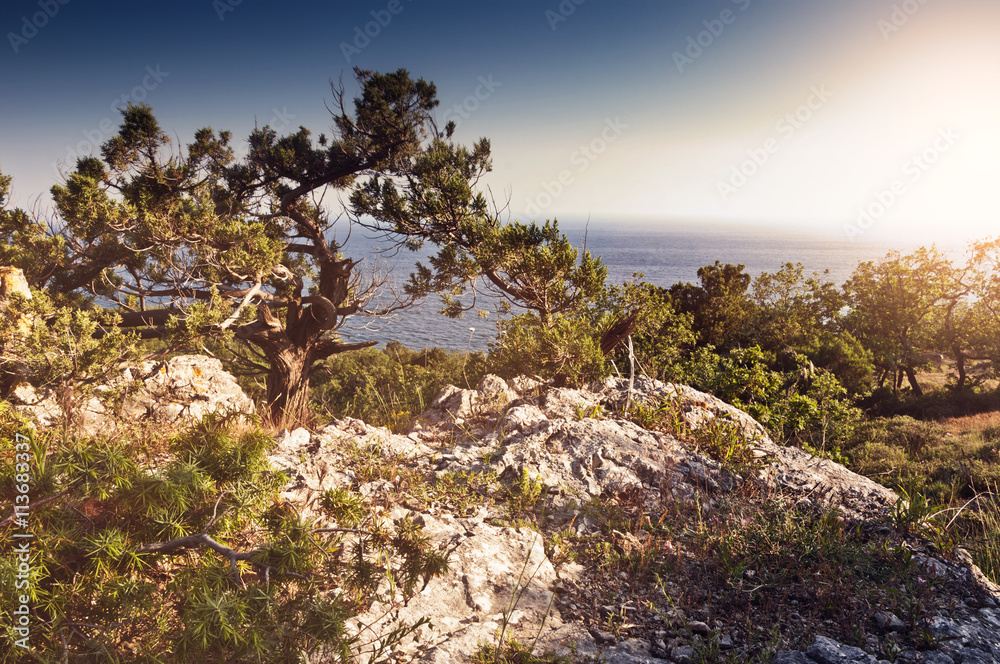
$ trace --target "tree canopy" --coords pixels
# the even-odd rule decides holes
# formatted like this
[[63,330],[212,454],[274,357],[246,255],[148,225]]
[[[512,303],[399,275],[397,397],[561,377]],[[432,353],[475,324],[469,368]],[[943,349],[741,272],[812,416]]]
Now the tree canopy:
[[[201,128],[183,150],[173,146],[148,105],[125,107],[119,132],[103,145],[100,156],[81,158],[64,184],[53,187],[58,221],[49,226],[9,213],[0,221],[0,230],[11,247],[2,258],[24,269],[32,285],[66,296],[74,293],[121,312],[121,326],[139,330],[143,336],[190,343],[207,334],[243,341],[239,357],[244,364],[267,374],[267,404],[272,413],[298,418],[305,412],[311,366],[332,354],[373,345],[373,341],[346,342],[336,334],[351,316],[381,316],[412,304],[419,294],[395,292],[381,271],[363,273],[361,261],[343,255],[332,231],[347,213],[333,214],[336,191],[350,191],[378,178],[444,178],[449,172],[432,158],[438,146],[450,141],[451,127],[439,132],[430,111],[438,105],[434,84],[412,79],[406,70],[385,74],[354,70],[360,92],[349,111],[343,84],[333,84],[332,132],[315,137],[304,126],[284,137],[268,126],[251,131],[245,156],[237,157],[230,132]],[[442,191],[440,205],[448,205],[460,191]],[[488,163],[488,142],[479,143],[476,155]]]

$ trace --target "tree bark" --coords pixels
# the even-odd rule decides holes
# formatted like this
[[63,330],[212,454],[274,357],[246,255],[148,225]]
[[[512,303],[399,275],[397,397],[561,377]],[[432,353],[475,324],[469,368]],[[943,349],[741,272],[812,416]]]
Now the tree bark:
[[279,418],[285,422],[304,423],[308,412],[310,380],[314,361],[308,349],[289,346],[276,353],[267,355],[271,366],[268,374],[266,399],[270,417],[275,421]]
[[964,389],[965,384],[967,380],[967,375],[965,365],[966,356],[959,347],[955,346],[953,350],[956,366],[958,373],[958,379],[956,387],[956,391],[960,391]]
[[918,397],[923,396],[923,392],[918,383],[914,369],[910,366],[903,367],[908,381],[914,394]]

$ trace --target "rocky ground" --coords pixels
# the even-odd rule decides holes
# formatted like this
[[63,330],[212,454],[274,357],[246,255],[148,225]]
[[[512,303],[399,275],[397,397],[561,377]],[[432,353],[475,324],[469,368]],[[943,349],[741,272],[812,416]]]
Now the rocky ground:
[[397,622],[429,616],[433,623],[395,654],[397,661],[464,662],[484,644],[497,645],[499,634],[572,661],[642,662],[763,661],[830,664],[836,662],[1000,662],[1000,592],[973,567],[962,549],[945,550],[911,533],[898,532],[893,516],[895,493],[828,460],[774,444],[760,425],[739,410],[690,388],[638,380],[631,395],[620,378],[582,390],[550,388],[526,379],[508,383],[488,375],[475,390],[445,389],[405,436],[346,418],[312,433],[303,429],[282,433],[271,461],[292,475],[284,496],[318,519],[330,518],[321,505],[323,492],[337,486],[359,493],[384,519],[415,518],[449,558],[450,569],[408,602],[374,606],[358,627],[375,638]]
[[[404,435],[351,419],[334,421],[316,431],[282,431],[270,459],[291,478],[283,494],[301,513],[334,528],[345,518],[326,497],[339,488],[372,521],[396,528],[406,517],[417,523],[448,560],[448,572],[429,580],[415,597],[380,603],[350,622],[369,652],[396,624],[431,620],[391,656],[396,662],[462,662],[486,648],[517,643],[551,662],[770,662],[816,664],[848,662],[1000,663],[1000,589],[985,579],[963,550],[929,530],[920,515],[899,508],[895,493],[830,461],[773,443],[759,424],[741,411],[691,388],[638,379],[630,391],[626,380],[615,379],[580,390],[549,387],[527,378],[508,382],[487,375],[474,390],[447,387]],[[128,418],[159,425],[219,408],[251,409],[251,403],[215,359],[188,357],[143,367],[124,404]],[[50,396],[28,393],[19,408],[43,421],[59,408]],[[94,407],[83,425],[102,427],[107,414]]]

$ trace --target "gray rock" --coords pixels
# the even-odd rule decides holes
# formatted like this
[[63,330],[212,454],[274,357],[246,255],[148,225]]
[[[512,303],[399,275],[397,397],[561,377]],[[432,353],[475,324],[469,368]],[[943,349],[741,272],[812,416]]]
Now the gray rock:
[[935,651],[928,651],[923,653],[923,660],[924,664],[955,664],[955,660],[943,652]]
[[477,385],[477,390],[480,400],[490,402],[497,407],[501,407],[517,398],[517,394],[508,385],[502,378],[492,374],[487,374],[482,377]]
[[[621,397],[624,381],[610,380],[585,390],[550,389],[540,394],[514,380],[507,389],[499,379],[483,379],[476,390],[444,389],[427,412],[435,417],[419,422],[407,437],[354,420],[340,420],[314,434],[301,430],[283,434],[270,459],[293,477],[283,495],[308,513],[326,488],[358,485],[353,469],[358,463],[356,449],[425,473],[492,469],[504,480],[519,480],[523,472],[550,487],[544,498],[553,507],[551,524],[596,533],[596,522],[571,506],[624,493],[645,500],[645,510],[662,512],[664,503],[693,502],[698,494],[703,511],[711,512],[716,499],[742,481],[673,436],[645,430],[626,420],[588,417],[588,409]],[[676,663],[695,660],[693,645],[675,633],[654,638],[655,647],[642,638],[613,643],[606,634],[591,635],[581,624],[564,624],[554,612],[541,627],[556,575],[533,532],[490,525],[483,509],[475,519],[457,519],[447,514],[420,514],[434,543],[451,553],[451,570],[407,603],[389,602],[373,606],[360,629],[371,635],[402,621],[428,616],[434,624],[420,633],[420,643],[406,642],[399,653],[406,662],[466,662],[482,643],[494,643],[516,580],[522,569],[539,569],[522,601],[509,615],[508,635],[527,643],[539,636],[536,651],[599,657],[608,663],[633,664],[667,656]],[[734,422],[763,457],[763,479],[784,491],[839,508],[845,516],[869,518],[887,512],[897,496],[828,460],[818,460],[799,450],[777,447],[750,416],[693,389],[637,379],[636,400],[672,398],[690,426],[702,426],[718,417]],[[990,661],[1000,663],[1000,610],[964,608],[947,617],[935,616],[927,625],[947,639],[937,651],[918,654],[938,664]],[[876,656],[819,635],[806,652],[784,651],[773,660],[790,664],[877,663]],[[560,589],[585,588],[587,575],[578,563],[566,563],[561,569]],[[937,566],[949,579],[982,587],[967,565],[948,562]],[[608,543],[625,554],[644,545],[636,533],[609,531]],[[710,632],[709,626],[675,613],[673,619],[688,626],[698,640]],[[388,480],[364,485],[380,504],[382,493],[398,490]],[[899,628],[899,618],[887,613],[874,619],[888,631]],[[873,651],[880,649],[877,637],[866,646]],[[733,647],[731,637],[719,646]],[[928,565],[942,562],[927,557]]]
[[662,660],[652,657],[650,643],[640,639],[631,638],[620,642],[613,646],[602,651],[599,659],[606,664],[660,664]]
[[702,635],[708,635],[711,631],[709,627],[706,623],[699,621],[690,621],[687,626],[690,631],[695,634]]
[[[138,390],[125,396],[118,413],[109,410],[99,398],[91,397],[82,405],[78,405],[79,428],[83,433],[92,434],[111,431],[122,421],[148,421],[160,424],[180,424],[190,420],[196,420],[213,411],[254,413],[254,405],[233,376],[224,370],[220,360],[199,355],[177,356],[159,364],[146,362],[139,373],[143,383]],[[62,426],[65,415],[56,395],[50,391],[37,392],[32,388],[22,387],[18,394],[21,404],[18,409],[32,417],[42,427]],[[127,369],[124,374],[97,388],[98,396],[114,388],[127,388],[132,381],[132,373]]]
[[[542,627],[544,617],[546,633],[563,624],[550,602],[556,578],[555,570],[544,554],[541,536],[531,530],[492,526],[481,519],[457,519],[447,514],[440,518],[422,514],[424,533],[430,536],[433,545],[449,552],[449,570],[443,575],[432,579],[422,591],[406,602],[376,603],[364,614],[350,621],[352,625],[361,624],[361,635],[383,634],[400,620],[411,624],[424,615],[432,617],[432,624],[421,629],[419,640],[407,639],[401,646],[401,654],[415,655],[421,645],[430,647],[418,660],[428,664],[466,662],[482,643],[495,643],[498,630],[507,615],[507,635],[529,643]],[[512,598],[516,592],[520,594],[511,611]]]
[[693,647],[686,645],[674,647],[670,652],[670,656],[672,660],[678,664],[692,664],[694,660],[695,652]]
[[815,664],[817,663],[805,654],[799,651],[780,651],[775,654],[772,660],[772,664]]
[[905,623],[897,616],[891,612],[877,611],[874,616],[878,629],[883,633],[901,631],[905,628]]
[[588,391],[565,388],[549,388],[542,397],[541,409],[551,419],[566,419],[570,420],[577,419],[582,415],[586,414],[599,406],[600,400],[598,396]]
[[[394,434],[384,427],[373,427],[355,418],[346,418],[332,422],[314,434],[300,428],[290,432],[282,432],[268,458],[272,465],[289,476],[289,482],[280,495],[298,506],[303,515],[313,515],[318,509],[322,495],[326,490],[339,487],[348,488],[354,482],[356,460],[351,458],[352,450],[366,451],[383,459],[427,464],[435,452],[426,445],[407,436]],[[391,483],[384,481],[377,486],[369,485],[365,490],[370,494],[391,487]]]
[[877,664],[877,659],[859,648],[838,643],[832,639],[822,636],[817,636],[805,653],[819,664],[840,664],[848,662],[861,662],[865,664]]
[[126,398],[122,407],[122,417],[133,420],[148,420],[159,423],[172,423],[187,419],[199,419],[212,410],[249,413],[254,412],[254,405],[231,374],[224,371],[220,360],[199,355],[176,356],[160,364],[145,363],[142,368],[143,387],[136,393]]

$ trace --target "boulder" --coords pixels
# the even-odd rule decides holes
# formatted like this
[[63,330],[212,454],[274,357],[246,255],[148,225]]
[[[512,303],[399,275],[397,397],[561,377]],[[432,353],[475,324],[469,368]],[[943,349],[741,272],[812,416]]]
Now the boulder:
[[468,662],[481,644],[496,643],[498,632],[506,621],[506,636],[529,642],[542,630],[545,634],[563,624],[551,603],[557,574],[545,554],[541,535],[529,529],[493,526],[480,517],[462,519],[447,514],[439,517],[423,514],[416,517],[433,545],[448,552],[448,572],[430,580],[424,589],[406,602],[376,603],[366,613],[353,619],[365,641],[387,632],[398,622],[412,624],[422,617],[430,617],[432,622],[401,644],[399,655],[419,656],[417,660],[424,664],[444,664]]
[[317,511],[323,492],[333,488],[350,488],[356,480],[357,454],[373,454],[383,459],[412,463],[432,457],[435,452],[414,438],[394,434],[384,427],[373,427],[352,417],[334,421],[314,434],[302,428],[282,432],[268,459],[275,468],[285,472],[290,479],[280,496],[297,505],[304,516],[311,516]]
[[162,363],[143,363],[141,370],[143,387],[125,399],[121,411],[122,417],[134,420],[148,420],[159,423],[173,423],[188,419],[199,419],[207,413],[218,410],[254,413],[254,405],[233,376],[224,370],[220,359],[197,355],[176,356]]
[[[682,617],[687,628],[670,636],[665,629],[646,638],[613,635],[567,618],[594,595],[592,571],[575,562],[563,562],[557,571],[546,556],[541,534],[502,522],[503,508],[485,504],[474,517],[449,515],[447,507],[406,496],[400,484],[386,478],[364,483],[359,469],[373,457],[428,476],[463,471],[493,471],[504,484],[515,485],[526,475],[544,489],[547,518],[540,527],[549,534],[568,528],[583,536],[600,532],[581,506],[591,501],[640,500],[644,514],[658,514],[677,504],[697,505],[705,516],[744,480],[691,447],[685,436],[647,430],[613,414],[629,398],[656,406],[671,401],[691,431],[720,419],[733,422],[758,455],[760,479],[801,502],[836,507],[845,517],[862,521],[885,516],[898,497],[892,492],[832,462],[774,444],[763,427],[745,413],[693,388],[638,379],[630,396],[627,381],[614,379],[579,390],[548,388],[490,377],[471,390],[445,388],[408,436],[350,419],[338,420],[314,434],[302,429],[283,433],[270,459],[292,477],[282,495],[306,513],[316,513],[316,502],[326,488],[349,487],[394,520],[404,514],[422,524],[434,547],[449,553],[449,570],[404,603],[400,598],[379,602],[352,624],[366,642],[402,622],[411,624],[425,616],[433,623],[399,645],[398,660],[427,663],[467,662],[482,644],[496,644],[501,625],[507,624],[505,635],[529,644],[537,638],[537,653],[553,651],[579,662],[581,657],[625,664],[660,661],[696,661],[698,645],[713,634],[708,621]],[[1000,662],[995,636],[1000,630],[1000,611],[989,601],[985,609],[968,606],[947,616],[929,616],[924,627],[942,644],[937,651],[916,654],[913,661]],[[776,654],[773,661],[804,664],[839,662],[878,664],[879,638],[869,652],[819,635],[805,651],[787,650]],[[988,589],[971,563],[948,562],[915,551],[916,574]],[[645,532],[610,531],[600,535],[623,556],[643,550]],[[899,622],[890,615],[869,617],[884,639],[892,639]],[[738,654],[743,646],[726,633],[719,637],[719,647]],[[680,554],[680,545],[663,550]]]
[[441,390],[427,409],[417,419],[414,431],[434,430],[441,432],[461,431],[468,434],[469,427],[480,420],[494,416],[518,396],[500,376],[486,375],[480,381],[475,390],[463,389],[449,385]]
[[[0,270],[0,309],[6,309],[6,301],[14,294],[18,294],[29,300],[32,298],[29,286],[21,269],[9,266],[2,266]],[[22,334],[27,334],[31,328],[31,319],[24,315],[18,315],[16,322],[17,329]]]
[[[141,370],[142,387],[126,396],[117,415],[96,396],[89,397],[85,403],[75,405],[79,418],[79,428],[82,433],[91,435],[111,430],[117,426],[118,420],[147,421],[163,424],[178,424],[190,419],[199,419],[207,413],[215,410],[253,413],[254,405],[231,374],[223,370],[221,360],[198,355],[175,357],[161,363],[144,363]],[[63,409],[56,394],[50,390],[38,390],[26,384],[20,384],[14,392],[13,400],[17,409],[31,417],[43,428],[61,426],[65,418]],[[122,375],[97,388],[98,395],[127,386],[133,382],[132,371],[127,369]]]

